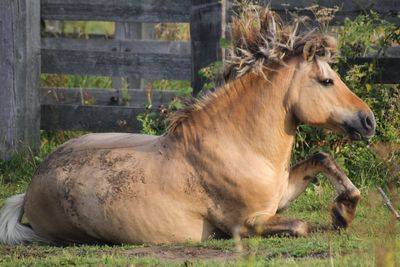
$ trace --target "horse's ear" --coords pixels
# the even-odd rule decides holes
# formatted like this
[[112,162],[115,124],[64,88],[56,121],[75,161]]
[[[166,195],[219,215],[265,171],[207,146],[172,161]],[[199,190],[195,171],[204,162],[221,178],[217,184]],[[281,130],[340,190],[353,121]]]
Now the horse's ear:
[[309,62],[312,61],[315,55],[316,51],[316,45],[314,41],[308,41],[304,46],[303,51],[303,55],[305,60]]

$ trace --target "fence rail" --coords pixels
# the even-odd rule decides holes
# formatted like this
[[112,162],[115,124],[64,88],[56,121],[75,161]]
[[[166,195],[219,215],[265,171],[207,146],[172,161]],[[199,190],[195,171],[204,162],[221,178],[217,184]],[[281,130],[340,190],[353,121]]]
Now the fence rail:
[[112,106],[121,105],[122,101],[124,106],[136,108],[141,108],[145,107],[146,103],[149,103],[151,98],[151,105],[156,108],[157,107],[169,103],[175,97],[179,95],[177,91],[171,91],[167,90],[159,91],[157,90],[151,91],[130,89],[125,91],[124,94],[123,99],[118,99],[120,96],[118,90],[112,89],[103,89],[95,88],[91,89],[69,88],[41,88],[41,105],[55,105],[59,104],[68,105],[89,105]]
[[41,109],[41,121],[40,125],[42,130],[63,130],[80,131],[103,132],[115,131],[124,132],[137,132],[140,127],[139,123],[136,119],[137,115],[141,114],[145,112],[145,108],[138,108],[115,106],[98,106],[68,105],[58,104],[56,105],[43,105]]
[[[13,151],[28,147],[37,148],[39,143],[39,120],[41,130],[79,130],[100,132],[109,131],[120,131],[137,132],[140,128],[135,116],[144,111],[144,107],[149,98],[148,92],[139,89],[142,80],[167,79],[191,80],[195,94],[200,90],[204,82],[198,75],[198,71],[210,63],[224,58],[224,51],[220,47],[220,39],[224,37],[226,26],[234,9],[229,0],[148,0],[144,1],[118,0],[46,0],[37,1],[24,0],[4,0],[0,5],[0,35],[4,37],[0,41],[0,68],[9,71],[0,77],[0,84],[9,90],[0,90],[1,103],[0,108],[0,136],[4,137],[0,142],[0,158],[9,158]],[[39,20],[89,20],[117,22],[117,30],[113,40],[109,36],[90,39],[40,37]],[[342,24],[346,17],[353,18],[369,9],[373,9],[388,20],[400,25],[400,2],[396,0],[319,0],[318,5],[328,7],[338,6],[341,10],[336,13],[333,23]],[[112,75],[115,90],[91,89],[67,89],[43,88],[39,90],[39,72],[45,73],[91,75]],[[190,23],[191,40],[187,42],[144,40],[139,40],[143,36],[141,23],[157,23],[159,22],[179,22]],[[351,60],[350,65],[375,61],[382,71],[380,75],[374,78],[375,83],[400,83],[400,53],[399,47],[394,47],[378,55],[369,55]],[[305,0],[261,0],[284,17],[294,11],[310,15],[304,8],[313,5],[315,1]],[[156,91],[151,94],[153,106],[168,103],[176,93],[167,91]],[[131,88],[122,95],[120,77],[129,77]],[[39,106],[39,97],[41,101],[41,112]]]
[[379,14],[387,20],[400,25],[400,19],[399,15],[400,9],[400,2],[397,0],[320,0],[316,1],[304,0],[301,1],[297,0],[258,0],[259,4],[269,5],[275,11],[284,17],[291,13],[295,12],[301,15],[306,15],[312,17],[313,15],[311,11],[307,10],[309,7],[317,4],[322,7],[327,7],[329,8],[338,7],[339,9],[332,21],[333,24],[342,24],[345,18],[354,19],[359,15],[368,12],[369,10],[373,10]]
[[143,1],[121,0],[41,0],[41,15],[43,19],[54,20],[85,20],[125,22],[190,22],[191,1],[185,0],[181,1],[173,0],[149,0]]
[[190,43],[186,42],[135,41],[109,40],[104,40],[96,39],[92,40],[65,38],[46,38],[42,40],[42,73],[63,74],[98,75],[123,76],[138,75],[150,79],[165,79],[190,80],[191,74],[191,62]]

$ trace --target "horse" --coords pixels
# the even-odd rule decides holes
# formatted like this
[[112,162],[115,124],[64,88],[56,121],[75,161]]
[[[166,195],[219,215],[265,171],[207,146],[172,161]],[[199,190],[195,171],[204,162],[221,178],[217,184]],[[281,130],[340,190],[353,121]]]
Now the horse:
[[[123,133],[103,133],[89,134],[64,143],[45,159],[36,171],[26,192],[7,199],[0,216],[0,242],[6,244],[41,242],[52,244],[140,244],[177,243],[238,235],[242,237],[279,235],[306,236],[319,227],[303,220],[283,218],[279,213],[302,193],[319,172],[325,173],[338,195],[332,204],[330,229],[344,229],[353,222],[361,193],[329,154],[320,152],[293,166],[290,161],[297,128],[299,124],[313,125],[347,135],[353,140],[369,138],[374,135],[376,123],[371,109],[347,87],[330,65],[338,56],[336,39],[317,30],[300,31],[302,21],[283,22],[277,14],[266,8],[252,8],[244,11],[241,16],[233,19],[231,33],[232,45],[226,70],[227,81],[222,87],[189,105],[172,116],[168,130],[163,136]],[[23,215],[28,219],[28,224],[20,222]]]

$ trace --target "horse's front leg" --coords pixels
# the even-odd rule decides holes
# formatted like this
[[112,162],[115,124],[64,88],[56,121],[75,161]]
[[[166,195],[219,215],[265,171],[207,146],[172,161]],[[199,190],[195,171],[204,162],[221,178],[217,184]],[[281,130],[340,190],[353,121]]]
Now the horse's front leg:
[[[303,192],[316,175],[321,172],[325,173],[337,191],[338,195],[332,208],[333,227],[336,229],[345,228],[351,223],[354,218],[357,204],[360,198],[360,192],[353,184],[340,168],[332,157],[325,153],[317,153],[308,159],[301,162],[292,167],[290,171],[288,188],[279,205],[279,211],[284,209]],[[247,219],[244,224],[240,229],[240,234],[242,237],[255,236],[287,235],[296,236],[304,236],[316,230],[321,230],[331,228],[317,225],[313,225],[304,221],[295,219],[293,220],[286,219],[277,215],[257,214]]]
[[346,175],[339,167],[333,158],[329,154],[323,153],[317,153],[311,157],[297,164],[291,168],[289,178],[289,183],[286,195],[282,199],[279,206],[279,210],[283,210],[285,208],[304,191],[317,174],[322,172],[326,174],[326,175],[337,191],[338,195],[332,208],[333,227],[337,229],[340,228],[346,228],[353,220],[355,216],[356,207],[360,198],[360,192],[354,185]]
[[288,219],[281,217],[277,215],[272,216],[264,215],[258,215],[248,219],[240,229],[240,237],[263,236],[265,237],[277,235],[301,236],[305,236],[317,228],[304,221],[295,219]]

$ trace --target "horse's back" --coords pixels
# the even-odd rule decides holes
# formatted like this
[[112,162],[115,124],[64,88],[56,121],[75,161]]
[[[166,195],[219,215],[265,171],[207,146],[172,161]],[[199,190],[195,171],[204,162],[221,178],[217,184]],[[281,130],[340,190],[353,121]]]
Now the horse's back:
[[105,149],[128,148],[133,148],[137,147],[144,146],[159,139],[158,136],[145,135],[141,134],[121,133],[97,133],[95,134],[91,134],[85,135],[81,137],[72,139],[67,142],[60,147],[61,148],[65,146],[78,150],[87,149]]

